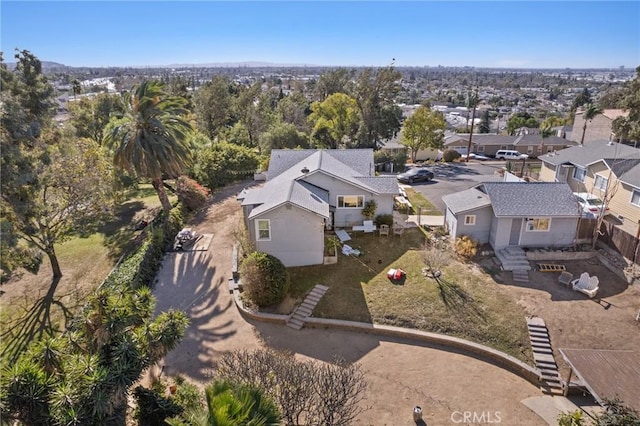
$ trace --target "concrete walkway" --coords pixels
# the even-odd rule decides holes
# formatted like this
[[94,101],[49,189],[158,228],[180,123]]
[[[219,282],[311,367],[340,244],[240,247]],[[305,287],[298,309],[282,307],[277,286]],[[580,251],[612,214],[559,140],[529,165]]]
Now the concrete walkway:
[[408,221],[417,225],[428,226],[444,226],[444,216],[442,215],[430,216],[421,214],[419,218],[418,215],[408,215],[407,223]]
[[364,371],[368,386],[362,406],[368,409],[358,417],[357,425],[414,425],[412,418],[413,407],[421,405],[425,422],[429,425],[458,425],[464,412],[476,412],[478,416],[499,413],[502,424],[532,426],[547,424],[519,401],[541,395],[538,388],[520,377],[494,365],[439,347],[404,339],[339,330],[308,328],[294,330],[286,326],[245,320],[238,311],[228,290],[227,282],[231,275],[231,254],[236,226],[241,223],[240,209],[234,191],[225,194],[201,217],[191,227],[200,233],[214,233],[208,251],[172,253],[166,255],[154,291],[157,301],[157,313],[172,308],[184,310],[192,321],[182,342],[162,361],[164,376],[180,374],[202,386],[212,378],[216,361],[225,352],[241,349],[251,350],[266,346],[291,351],[301,358],[330,362],[338,358],[359,363]]

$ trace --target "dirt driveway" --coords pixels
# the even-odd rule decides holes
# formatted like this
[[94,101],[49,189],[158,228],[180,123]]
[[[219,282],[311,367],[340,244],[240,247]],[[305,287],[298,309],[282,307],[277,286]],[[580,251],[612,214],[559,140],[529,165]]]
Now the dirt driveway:
[[358,425],[413,425],[412,410],[417,404],[423,408],[424,420],[430,425],[459,424],[466,411],[496,423],[498,416],[503,425],[545,425],[540,418],[519,402],[528,397],[541,395],[539,389],[519,377],[493,365],[462,355],[408,341],[343,331],[312,329],[293,330],[284,326],[246,321],[239,314],[227,289],[227,280],[230,276],[231,250],[234,240],[234,231],[241,222],[240,207],[234,196],[243,186],[236,186],[216,195],[213,205],[190,225],[199,232],[214,234],[208,251],[166,254],[154,292],[158,300],[157,311],[173,308],[185,310],[192,321],[182,343],[164,359],[164,375],[181,374],[202,386],[210,379],[213,362],[224,352],[242,348],[258,348],[264,345],[292,351],[301,357],[330,361],[336,356],[361,364],[369,385],[363,405],[369,408],[357,420]]

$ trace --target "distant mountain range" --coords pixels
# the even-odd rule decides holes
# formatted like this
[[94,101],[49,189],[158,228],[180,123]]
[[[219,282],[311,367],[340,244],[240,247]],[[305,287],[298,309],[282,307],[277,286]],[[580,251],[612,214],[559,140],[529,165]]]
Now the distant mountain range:
[[[285,67],[317,67],[317,65],[309,64],[281,63],[262,62],[252,61],[244,62],[229,62],[209,63],[187,64],[152,65],[139,65],[117,66],[113,66],[113,68],[198,68],[257,68],[276,67],[280,68]],[[112,68],[109,66],[69,66],[55,62],[49,61],[41,61],[42,65],[44,71],[66,68]],[[9,70],[15,69],[16,62],[7,62],[6,64]]]

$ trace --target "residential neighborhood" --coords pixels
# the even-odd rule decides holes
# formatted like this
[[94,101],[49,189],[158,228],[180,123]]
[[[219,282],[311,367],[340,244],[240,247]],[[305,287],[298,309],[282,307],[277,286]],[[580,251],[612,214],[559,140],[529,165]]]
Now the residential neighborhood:
[[76,2],[2,2],[0,47],[0,425],[226,425],[409,426],[413,425],[640,426],[640,38],[639,2]]

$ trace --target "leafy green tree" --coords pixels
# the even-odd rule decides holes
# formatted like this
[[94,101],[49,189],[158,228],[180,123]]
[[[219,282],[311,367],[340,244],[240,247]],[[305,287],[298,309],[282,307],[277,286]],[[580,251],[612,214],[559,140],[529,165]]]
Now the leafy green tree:
[[527,112],[520,112],[511,116],[507,122],[507,131],[509,135],[514,135],[517,129],[523,127],[527,127],[536,128],[539,126],[539,122]]
[[592,98],[590,93],[588,89],[585,87],[576,97],[573,102],[571,108],[571,112],[574,113],[578,108],[583,106],[587,104],[591,104],[592,102]]
[[640,141],[640,66],[636,68],[636,77],[624,87],[624,94],[620,100],[620,106],[628,112],[627,117],[619,117],[613,121],[613,131],[620,137],[629,140]]
[[584,105],[583,114],[584,126],[583,124],[582,134],[580,142],[580,145],[583,145],[584,140],[588,123],[589,123],[598,115],[602,113],[602,111],[597,105],[591,104]]
[[207,187],[212,190],[236,181],[251,177],[258,167],[259,163],[259,158],[255,152],[249,148],[225,142],[215,143],[208,147],[198,150],[190,173],[193,178]]
[[234,110],[238,119],[245,127],[249,137],[249,147],[259,147],[258,142],[260,134],[266,130],[275,118],[275,112],[267,94],[261,94],[261,83],[257,83],[249,88],[242,87],[239,91],[238,96],[234,98],[235,102]]
[[226,77],[220,76],[216,76],[209,82],[208,82],[198,90],[194,96],[195,111],[198,129],[205,133],[210,138],[214,141],[221,131],[221,130],[232,124],[233,116],[233,102],[231,90],[231,83]]
[[622,101],[626,94],[625,87],[614,86],[609,88],[603,93],[599,97],[597,103],[604,109],[623,109],[624,107]]
[[402,132],[402,144],[409,148],[412,161],[415,162],[417,152],[423,149],[442,149],[444,140],[444,131],[446,127],[446,122],[442,113],[438,111],[434,111],[429,108],[424,106],[419,106],[412,115],[405,120]]
[[302,92],[295,92],[279,101],[276,110],[280,118],[283,122],[295,125],[298,131],[309,133],[309,128],[308,116],[311,112],[309,102]]
[[69,105],[69,110],[71,117],[71,124],[75,127],[77,136],[82,137],[90,138],[102,145],[104,138],[104,131],[112,116],[121,117],[124,111],[120,96],[109,94],[100,94],[92,98],[83,98]]
[[357,148],[377,148],[377,144],[381,141],[390,139],[400,130],[402,121],[402,110],[394,103],[400,89],[399,82],[401,75],[392,65],[374,72],[372,69],[366,69],[358,75],[353,93],[360,111],[360,121],[357,136]]
[[27,424],[49,425],[112,424],[124,424],[129,390],[140,378],[143,371],[160,360],[177,345],[184,334],[188,321],[184,313],[175,311],[164,312],[152,320],[155,302],[151,292],[147,287],[133,292],[125,282],[116,287],[100,290],[89,299],[87,307],[64,335],[35,344],[16,362],[10,365],[4,361],[0,378],[0,404],[3,420],[17,420]]
[[75,100],[78,94],[81,94],[82,90],[82,87],[80,81],[76,79],[73,79],[71,83],[71,87],[74,98]]
[[550,128],[555,127],[562,126],[566,124],[566,120],[561,117],[557,116],[550,116],[546,118],[539,124],[541,129],[546,127]]
[[345,68],[340,68],[326,72],[321,75],[314,88],[314,98],[318,101],[323,101],[330,96],[336,93],[340,93],[349,94],[351,91],[353,83],[353,71]]
[[309,119],[313,126],[312,137],[320,147],[336,149],[353,140],[360,120],[357,103],[354,99],[343,93],[334,93],[321,102],[314,102],[311,106],[311,112]]
[[640,426],[640,412],[637,411],[626,405],[618,398],[608,399],[603,402],[606,409],[604,413],[596,418],[595,426]]
[[187,112],[185,99],[168,95],[160,82],[147,80],[134,88],[132,93],[127,92],[123,96],[125,111],[123,119],[105,138],[105,143],[113,149],[115,164],[131,173],[135,172],[136,176],[149,178],[157,193],[167,218],[172,207],[163,185],[163,177],[178,178],[190,163],[192,154],[191,139],[192,127],[185,117]]
[[479,124],[478,132],[481,133],[489,133],[490,131],[489,115],[489,111],[488,110],[484,110],[481,114],[481,120]]
[[33,165],[38,173],[38,183],[23,189],[30,202],[19,206],[16,202],[11,208],[4,209],[3,216],[8,217],[23,240],[45,253],[50,261],[54,278],[60,278],[62,274],[55,250],[56,245],[80,233],[90,233],[93,228],[107,218],[113,201],[113,169],[105,154],[96,143],[87,139],[77,141],[65,140],[43,151],[40,158],[33,159]]
[[264,133],[260,135],[259,142],[261,149],[262,155],[269,155],[272,149],[283,149],[287,148],[291,149],[296,148],[308,148],[309,143],[309,139],[307,135],[297,130],[295,125],[288,123],[279,122],[274,124]]

